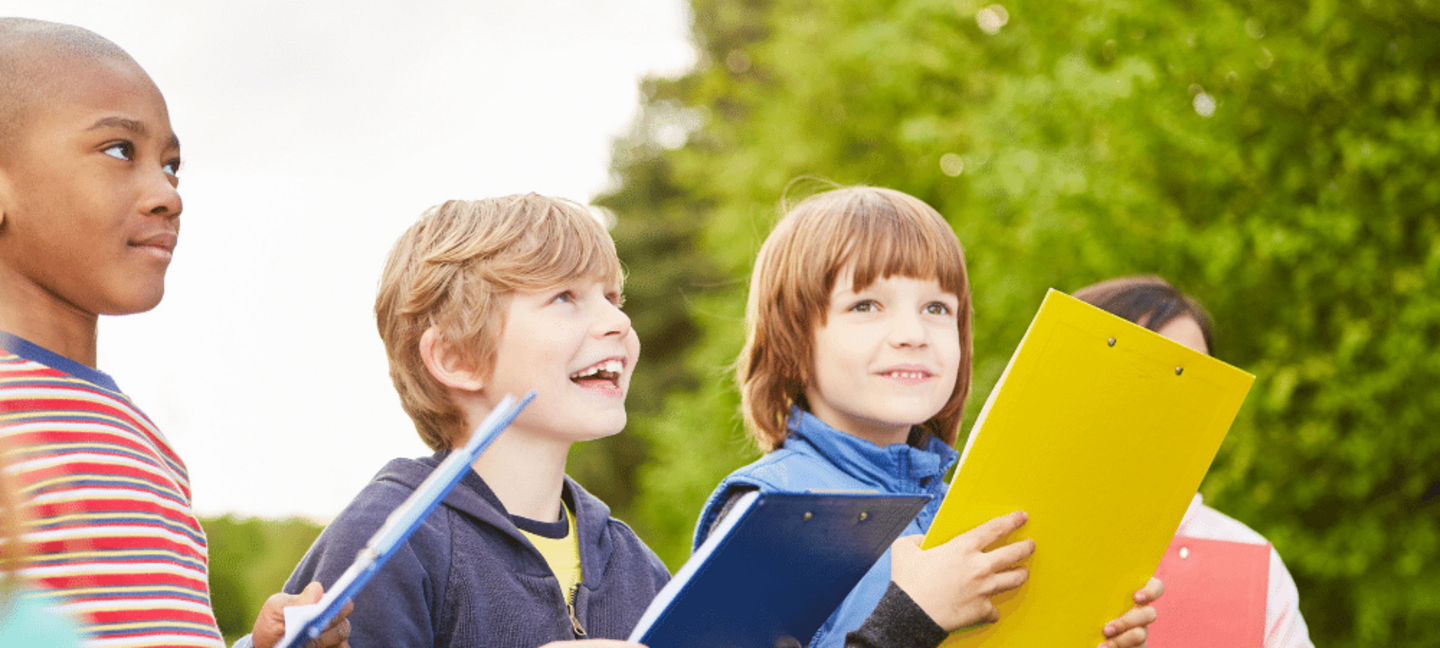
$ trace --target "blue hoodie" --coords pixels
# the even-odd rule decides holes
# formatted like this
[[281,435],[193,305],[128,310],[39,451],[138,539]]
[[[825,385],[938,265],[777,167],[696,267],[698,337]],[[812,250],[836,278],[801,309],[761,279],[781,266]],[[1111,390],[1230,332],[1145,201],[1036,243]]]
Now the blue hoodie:
[[[551,641],[575,639],[582,629],[587,638],[625,639],[670,574],[660,560],[623,522],[609,518],[609,507],[566,477],[563,495],[574,511],[583,579],[575,597],[573,617],[550,566],[510,519],[502,504],[479,475],[471,471],[354,599],[349,642],[355,648],[508,647],[533,648]],[[316,540],[285,586],[285,592],[297,593],[313,579],[329,588],[388,516],[437,467],[445,452],[433,457],[395,460],[388,463]]]
[[[693,547],[699,547],[733,495],[744,490],[799,492],[810,490],[866,490],[889,494],[930,494],[935,496],[901,535],[922,534],[928,529],[948,488],[943,475],[959,456],[955,450],[932,435],[925,435],[922,449],[901,443],[884,447],[836,430],[804,410],[793,408],[788,423],[789,434],[781,448],[730,474],[719,484],[706,503],[697,525]],[[890,582],[890,557],[887,551],[819,630],[810,643],[811,647],[837,648],[844,645],[846,633],[859,629],[884,595]]]

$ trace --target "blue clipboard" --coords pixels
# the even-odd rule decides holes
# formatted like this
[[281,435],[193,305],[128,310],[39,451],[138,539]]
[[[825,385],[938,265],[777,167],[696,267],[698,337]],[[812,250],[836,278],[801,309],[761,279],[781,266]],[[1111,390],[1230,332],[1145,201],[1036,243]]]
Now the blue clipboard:
[[928,495],[887,495],[851,492],[750,493],[744,493],[698,549],[648,607],[628,640],[654,648],[768,648],[806,645],[829,616],[932,497]]
[[286,608],[286,633],[275,648],[299,648],[316,639],[331,623],[345,604],[353,598],[459,482],[482,453],[535,397],[533,390],[517,403],[513,397],[507,395],[479,426],[464,447],[452,452],[386,520],[359,553],[356,560],[336,581],[318,603],[297,611],[295,607]]

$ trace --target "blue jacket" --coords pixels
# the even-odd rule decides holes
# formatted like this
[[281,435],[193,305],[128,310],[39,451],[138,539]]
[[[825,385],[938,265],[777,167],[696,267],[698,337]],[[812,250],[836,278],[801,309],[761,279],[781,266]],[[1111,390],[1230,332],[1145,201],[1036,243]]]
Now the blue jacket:
[[[748,489],[792,492],[823,489],[868,490],[891,494],[930,494],[936,496],[907,527],[902,535],[923,534],[929,527],[948,488],[943,475],[959,456],[956,450],[928,434],[923,449],[901,444],[882,447],[832,428],[809,413],[793,408],[788,423],[789,434],[781,448],[726,476],[709,498],[697,524],[693,547],[698,548],[733,494]],[[890,582],[890,559],[888,550],[820,629],[809,646],[830,648],[844,645],[846,633],[858,629],[880,601]]]
[[[571,615],[553,572],[540,554],[512,522],[501,503],[477,473],[471,471],[354,599],[349,643],[355,648],[507,647],[532,648],[549,642],[576,638]],[[567,477],[563,491],[575,514],[583,579],[574,603],[574,617],[589,638],[625,639],[670,574],[653,552],[624,523],[610,518],[608,507]],[[296,593],[314,579],[330,587],[394,508],[403,502],[443,459],[444,453],[422,459],[397,459],[387,464],[316,540],[285,586],[285,592]]]

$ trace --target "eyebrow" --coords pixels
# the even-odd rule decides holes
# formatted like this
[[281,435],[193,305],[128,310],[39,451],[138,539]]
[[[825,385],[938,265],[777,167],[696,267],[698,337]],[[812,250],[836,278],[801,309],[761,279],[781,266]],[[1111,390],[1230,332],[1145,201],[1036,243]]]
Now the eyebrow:
[[[99,120],[85,130],[89,131],[107,128],[120,128],[141,137],[149,137],[149,130],[143,122],[126,118],[111,116]],[[172,134],[166,144],[167,148],[180,148],[180,143],[178,136]]]

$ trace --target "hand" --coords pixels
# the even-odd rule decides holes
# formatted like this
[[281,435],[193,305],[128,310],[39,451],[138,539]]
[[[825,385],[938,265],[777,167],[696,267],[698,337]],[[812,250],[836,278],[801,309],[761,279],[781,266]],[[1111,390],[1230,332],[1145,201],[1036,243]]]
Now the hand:
[[[285,629],[283,608],[298,605],[312,604],[318,602],[324,594],[323,586],[318,582],[312,582],[298,595],[279,593],[270,596],[263,605],[252,631],[252,642],[256,648],[272,648],[283,638]],[[352,603],[347,603],[325,631],[314,641],[309,644],[307,648],[349,648],[350,623],[347,618],[353,607]]]
[[1148,626],[1156,620],[1158,614],[1150,604],[1162,597],[1164,589],[1163,584],[1159,579],[1151,577],[1144,588],[1134,593],[1135,606],[1118,618],[1106,624],[1102,632],[1109,639],[1101,644],[1099,648],[1146,648],[1147,642]]
[[999,619],[998,611],[989,598],[994,595],[1018,588],[1028,579],[1028,569],[1015,566],[1035,552],[1035,541],[1030,539],[1002,546],[986,553],[984,549],[1022,526],[1028,518],[1024,512],[1016,512],[989,521],[939,546],[926,550],[919,549],[920,535],[898,538],[892,545],[892,581],[903,590],[943,629],[950,632],[966,627],[993,623]]

